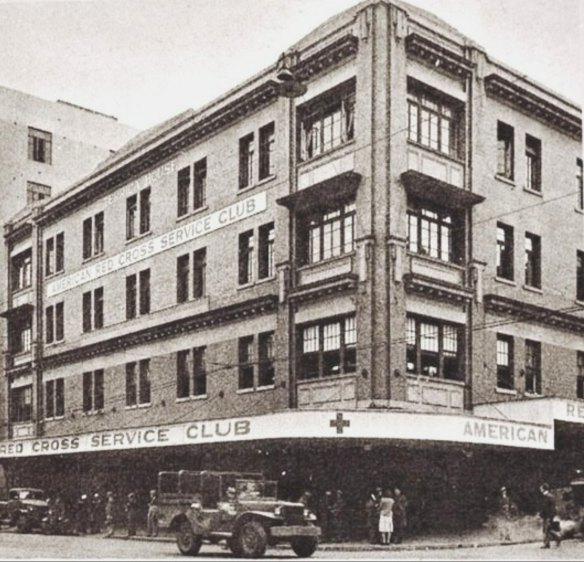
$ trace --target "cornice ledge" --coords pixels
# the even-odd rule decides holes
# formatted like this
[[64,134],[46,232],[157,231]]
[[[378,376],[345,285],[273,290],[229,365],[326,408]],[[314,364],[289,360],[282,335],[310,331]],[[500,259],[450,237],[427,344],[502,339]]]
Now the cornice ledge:
[[527,321],[537,322],[543,324],[573,332],[584,333],[584,318],[572,315],[568,313],[554,310],[494,294],[485,294],[484,301],[486,311],[511,315]]
[[347,34],[332,43],[320,51],[310,56],[305,60],[301,60],[294,69],[295,74],[299,79],[304,81],[312,78],[324,71],[330,67],[334,66],[340,62],[353,56],[358,52],[358,47],[359,41],[357,37],[351,34]]
[[485,89],[488,95],[499,99],[521,111],[540,120],[574,138],[578,140],[582,140],[582,120],[541,97],[528,91],[515,83],[504,78],[495,72],[485,77]]
[[356,290],[358,285],[358,275],[351,273],[347,273],[308,284],[292,289],[289,294],[288,298],[290,302],[301,302],[313,300],[325,296],[341,292]]
[[466,288],[461,285],[456,285],[418,274],[409,273],[403,276],[405,290],[410,293],[415,293],[420,294],[443,301],[458,303],[464,303],[473,299],[474,295],[474,290]]

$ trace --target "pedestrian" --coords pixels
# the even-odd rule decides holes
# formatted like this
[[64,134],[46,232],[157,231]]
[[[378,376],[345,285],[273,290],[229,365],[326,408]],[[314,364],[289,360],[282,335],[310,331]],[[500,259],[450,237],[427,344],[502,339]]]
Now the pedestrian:
[[154,488],[150,492],[150,498],[148,506],[147,519],[147,536],[157,537],[158,533],[159,503],[157,492]]
[[125,508],[127,516],[127,536],[131,537],[136,535],[136,531],[138,514],[138,506],[137,499],[135,493],[132,492],[128,494]]
[[105,526],[106,530],[105,537],[109,537],[113,536],[115,528],[115,499],[114,495],[112,491],[108,491],[106,495],[105,514]]
[[346,511],[346,504],[342,490],[337,489],[334,495],[334,498],[331,509],[331,533],[333,541],[343,541],[346,537],[346,527],[345,523]]
[[397,486],[394,491],[393,520],[394,531],[393,538],[393,542],[396,544],[400,544],[403,539],[407,525],[407,510],[408,502],[407,498]]
[[298,502],[303,504],[305,508],[313,510],[311,509],[313,508],[312,501],[312,493],[308,490],[304,490],[304,491],[298,500]]
[[391,492],[389,490],[385,490],[380,501],[379,529],[381,540],[381,544],[386,545],[390,544],[391,535],[393,531],[393,510],[394,500],[391,496]]
[[561,543],[560,531],[559,526],[559,521],[556,522],[557,510],[556,512],[555,500],[550,490],[549,484],[543,483],[540,487],[540,491],[542,495],[540,514],[543,525],[543,539],[544,543],[542,548],[550,548],[550,544],[551,540],[555,540],[557,548]]
[[101,532],[103,517],[102,510],[103,512],[103,507],[100,495],[99,493],[94,493],[91,502],[91,508],[89,513],[90,517],[90,533],[96,534]]
[[76,506],[76,523],[75,527],[77,534],[86,534],[88,530],[88,498],[86,494],[81,494]]
[[500,488],[498,500],[498,508],[501,524],[501,539],[504,541],[511,541],[511,521],[513,518],[513,514],[515,510],[513,503],[510,498],[506,487],[504,486]]
[[334,500],[332,490],[327,490],[319,503],[319,515],[318,519],[322,532],[322,537],[325,542],[331,540],[333,523],[332,519],[333,517],[332,512]]
[[380,494],[378,495],[377,489],[370,492],[365,503],[365,511],[369,544],[377,544],[379,540],[378,530],[379,522],[379,506]]

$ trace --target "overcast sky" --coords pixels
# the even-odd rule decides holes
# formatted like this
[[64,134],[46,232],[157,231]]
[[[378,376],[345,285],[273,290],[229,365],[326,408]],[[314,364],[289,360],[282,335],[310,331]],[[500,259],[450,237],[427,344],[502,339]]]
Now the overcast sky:
[[[121,121],[140,129],[147,128],[188,108],[197,108],[274,62],[280,53],[334,14],[358,3],[354,0],[144,0],[12,1],[0,0],[0,84],[51,100],[62,99],[116,116]],[[584,98],[584,25],[584,0],[408,0],[432,12],[480,44],[494,57],[580,104]]]

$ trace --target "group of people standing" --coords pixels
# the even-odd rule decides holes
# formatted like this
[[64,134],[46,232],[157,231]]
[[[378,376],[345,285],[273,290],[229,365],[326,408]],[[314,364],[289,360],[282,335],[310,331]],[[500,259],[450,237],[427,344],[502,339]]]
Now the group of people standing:
[[408,500],[401,490],[397,487],[392,490],[378,487],[369,493],[365,505],[369,542],[372,544],[378,544],[389,545],[390,543],[397,544],[402,543],[407,525],[407,510]]

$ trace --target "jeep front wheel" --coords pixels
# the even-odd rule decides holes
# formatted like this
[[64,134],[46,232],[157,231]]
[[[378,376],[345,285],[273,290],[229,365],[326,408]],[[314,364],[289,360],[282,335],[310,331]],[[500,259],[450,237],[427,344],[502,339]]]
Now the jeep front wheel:
[[263,526],[258,521],[251,521],[242,525],[238,532],[236,540],[237,554],[244,558],[260,558],[265,554],[267,543],[267,533]]
[[194,556],[199,552],[202,542],[202,538],[194,533],[190,524],[188,521],[183,521],[180,526],[176,534],[177,545],[181,554]]
[[291,545],[292,549],[298,557],[310,557],[316,551],[318,544],[318,539],[315,537],[299,537],[291,540]]

